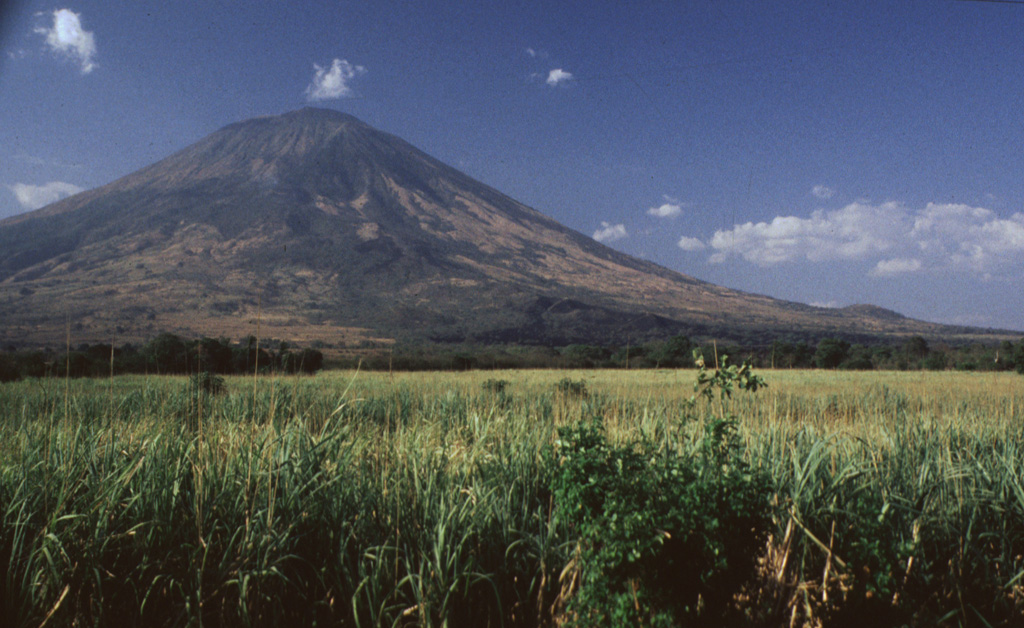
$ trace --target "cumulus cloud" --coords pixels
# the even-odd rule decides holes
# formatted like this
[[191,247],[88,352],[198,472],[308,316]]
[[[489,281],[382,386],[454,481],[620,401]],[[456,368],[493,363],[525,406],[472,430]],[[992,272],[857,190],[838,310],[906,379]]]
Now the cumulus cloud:
[[707,245],[699,239],[694,237],[682,236],[678,242],[678,247],[685,251],[700,251],[706,249]]
[[835,190],[823,185],[816,185],[811,189],[811,194],[817,198],[824,200],[832,198],[835,194]]
[[1000,269],[1011,271],[1024,261],[1024,214],[1016,213],[1005,219],[989,209],[958,204],[929,204],[922,209],[910,209],[898,203],[873,204],[856,202],[836,210],[817,210],[808,217],[778,216],[769,222],[747,223],[715,232],[709,243],[714,252],[709,260],[718,263],[736,257],[763,266],[799,261],[847,261],[876,262],[869,274],[880,277],[923,271],[952,268],[987,274]]
[[54,181],[39,186],[19,183],[9,186],[20,204],[28,210],[34,210],[85,190],[77,185],[59,181]]
[[550,71],[546,80],[546,83],[551,86],[557,86],[572,80],[573,76],[571,73],[559,68]]
[[612,224],[602,221],[599,229],[594,232],[593,238],[599,242],[611,242],[625,238],[628,235],[624,224]]
[[652,207],[647,210],[648,214],[656,217],[665,218],[678,216],[682,210],[682,205],[678,203],[667,202],[657,207]]
[[353,65],[346,60],[335,58],[328,69],[314,63],[315,74],[305,93],[308,101],[318,101],[338,99],[350,96],[354,93],[349,84],[354,78],[366,72],[363,66]]
[[36,27],[33,32],[44,36],[47,46],[55,53],[66,56],[80,64],[82,74],[89,74],[96,66],[93,59],[96,53],[96,48],[94,34],[90,31],[86,31],[82,26],[80,15],[68,9],[58,9],[51,12],[52,22],[50,26]]
[[884,204],[878,207],[859,203],[853,203],[841,209],[832,211],[817,210],[808,218],[789,216],[776,217],[769,223],[763,222],[738,225],[727,231],[716,231],[709,244],[717,252],[712,257],[712,262],[721,262],[731,256],[738,256],[753,263],[764,266],[803,259],[814,262],[833,260],[848,260],[861,259],[891,250],[898,245],[898,233],[907,231],[911,224],[905,210],[897,204]]
[[989,270],[1006,260],[1024,257],[1024,214],[1016,213],[1007,219],[1001,218],[991,210],[959,204],[939,204],[929,203],[924,210],[917,213],[910,236],[922,253],[930,256],[949,259],[953,264],[979,271]]

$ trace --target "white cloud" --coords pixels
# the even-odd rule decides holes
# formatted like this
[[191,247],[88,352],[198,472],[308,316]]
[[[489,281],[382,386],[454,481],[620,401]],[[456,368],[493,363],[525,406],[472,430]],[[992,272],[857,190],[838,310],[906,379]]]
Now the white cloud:
[[903,273],[944,269],[961,269],[989,276],[993,271],[1015,272],[1024,261],[1024,214],[1018,213],[1003,219],[991,210],[959,204],[929,204],[922,209],[912,210],[898,203],[870,204],[866,202],[855,202],[837,210],[817,210],[808,217],[779,216],[767,222],[741,224],[727,230],[716,231],[709,243],[714,252],[709,260],[718,263],[737,257],[761,266],[800,261],[849,261],[874,262],[871,276],[882,277]]
[[593,235],[594,239],[600,242],[611,242],[625,238],[628,235],[624,224],[617,224],[613,225],[607,222],[601,221],[601,228],[595,231]]
[[664,218],[678,216],[682,210],[682,205],[678,203],[667,202],[657,207],[652,207],[647,210],[648,215]]
[[88,75],[97,65],[92,61],[96,53],[96,48],[94,34],[83,29],[81,22],[80,15],[68,9],[58,9],[52,12],[52,25],[48,27],[38,27],[34,29],[35,33],[44,35],[47,46],[56,53],[70,57],[81,65],[81,72]]
[[573,75],[571,73],[558,68],[550,71],[546,80],[546,83],[551,86],[556,86],[567,82],[573,79]]
[[832,260],[855,260],[891,250],[898,244],[897,234],[907,229],[908,217],[901,205],[888,203],[877,207],[858,203],[854,203],[838,210],[831,211],[817,210],[808,218],[789,216],[776,217],[769,223],[747,223],[726,231],[720,230],[713,235],[710,244],[716,252],[710,260],[714,262],[721,262],[731,256],[738,256],[753,263],[764,266],[803,259],[814,262]]
[[869,274],[873,276],[883,277],[915,272],[922,268],[922,264],[920,260],[912,258],[893,258],[879,261]]
[[819,199],[823,199],[823,200],[832,198],[835,194],[835,190],[823,185],[817,185],[812,188],[811,193],[814,196]]
[[319,101],[337,99],[350,96],[354,93],[349,84],[352,79],[366,72],[366,69],[362,66],[353,65],[346,60],[335,58],[332,63],[330,68],[326,68],[314,63],[315,74],[305,93],[308,101]]
[[9,186],[20,204],[26,209],[34,210],[85,190],[77,185],[58,181],[54,181],[40,186],[19,183]]
[[678,247],[685,251],[698,251],[706,249],[707,245],[702,241],[700,239],[686,236],[682,236],[678,242]]
[[1004,260],[1024,257],[1024,214],[1015,213],[1008,219],[999,218],[992,210],[959,204],[939,204],[929,203],[916,217],[910,236],[922,252],[932,256],[947,258],[955,265],[978,271],[990,270]]

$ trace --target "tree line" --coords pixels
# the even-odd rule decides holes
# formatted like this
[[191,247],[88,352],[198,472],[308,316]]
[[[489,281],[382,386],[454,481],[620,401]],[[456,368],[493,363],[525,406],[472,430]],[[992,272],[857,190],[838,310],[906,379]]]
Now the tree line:
[[396,346],[359,351],[338,358],[334,366],[353,369],[357,364],[367,370],[462,370],[548,368],[584,369],[599,368],[635,369],[650,368],[694,368],[694,349],[713,365],[717,356],[728,355],[734,360],[749,360],[756,368],[787,368],[861,370],[901,370],[1024,371],[1024,338],[1015,343],[954,345],[929,342],[920,336],[874,344],[859,343],[836,337],[828,337],[817,340],[777,340],[762,344],[721,343],[694,340],[682,334],[665,340],[632,345],[602,345],[572,344],[560,347],[509,345],[465,345]]
[[[1024,339],[993,344],[952,345],[929,342],[920,336],[879,344],[852,343],[836,336],[816,340],[781,340],[759,345],[727,344],[694,340],[682,334],[665,340],[633,345],[606,346],[575,344],[560,347],[505,345],[439,345],[367,347],[334,355],[329,367],[400,371],[547,368],[585,369],[596,368],[640,369],[645,368],[693,368],[695,349],[713,366],[717,355],[730,355],[733,361],[748,360],[757,368],[806,368],[860,370],[901,370],[1024,371]],[[0,351],[0,382],[29,377],[62,376],[79,377],[128,373],[149,374],[180,374],[204,372],[231,374],[260,372],[313,373],[325,367],[325,357],[319,349],[293,347],[287,342],[275,340],[259,344],[253,335],[234,343],[225,338],[184,339],[171,333],[162,333],[141,346],[127,344],[117,347],[107,344],[81,345],[70,351]]]
[[204,372],[220,374],[235,374],[259,372],[305,373],[311,374],[323,369],[324,358],[321,351],[311,348],[294,348],[287,342],[277,340],[262,346],[253,335],[235,343],[226,338],[184,339],[172,333],[162,333],[139,347],[129,343],[118,347],[108,344],[83,344],[60,353],[50,350],[24,351],[9,350],[0,353],[0,381],[10,381],[28,377],[66,376],[73,377],[95,377],[116,374],[184,374]]

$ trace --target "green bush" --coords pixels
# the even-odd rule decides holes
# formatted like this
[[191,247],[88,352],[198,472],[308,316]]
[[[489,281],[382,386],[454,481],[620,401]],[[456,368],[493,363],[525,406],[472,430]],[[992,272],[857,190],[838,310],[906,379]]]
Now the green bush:
[[573,397],[586,397],[588,393],[586,385],[583,380],[573,380],[567,377],[562,379],[556,383],[555,388],[557,392],[563,395]]
[[509,380],[488,379],[483,382],[482,389],[486,392],[494,394],[504,393],[510,384]]
[[[559,430],[555,460],[558,470],[553,486],[556,514],[577,541],[576,566],[579,585],[568,606],[570,621],[581,626],[636,625],[676,626],[693,620],[730,622],[734,606],[731,602],[754,573],[755,560],[763,548],[772,524],[769,477],[752,469],[743,459],[743,446],[736,435],[734,416],[708,416],[694,437],[675,449],[656,446],[645,439],[619,445],[609,443],[600,417]],[[750,373],[748,365],[726,367],[709,374],[698,359],[701,370],[696,387],[700,396],[728,398],[734,386],[754,390],[764,382]]]
[[223,394],[226,390],[224,378],[207,371],[202,371],[191,376],[190,383],[192,390],[202,392],[209,395],[218,395]]

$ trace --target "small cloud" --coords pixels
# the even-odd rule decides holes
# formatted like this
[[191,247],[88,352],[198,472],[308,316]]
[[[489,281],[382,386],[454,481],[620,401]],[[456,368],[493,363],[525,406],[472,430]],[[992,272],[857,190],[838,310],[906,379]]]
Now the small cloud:
[[682,204],[668,202],[656,207],[652,207],[647,210],[647,214],[661,218],[668,218],[678,216],[682,210]]
[[682,236],[678,242],[678,247],[685,251],[700,251],[706,249],[707,245],[700,239],[686,236]]
[[810,305],[814,307],[824,308],[829,309],[835,309],[841,306],[839,304],[837,301],[830,301],[826,302],[811,302]]
[[625,238],[628,235],[624,224],[617,224],[613,225],[607,222],[601,221],[601,228],[594,232],[593,238],[599,242],[611,242]]
[[879,261],[869,274],[878,277],[891,276],[901,274],[915,272],[922,268],[922,264],[920,260],[911,258],[895,258]]
[[547,84],[554,87],[572,80],[573,78],[572,73],[565,71],[560,68],[550,70],[546,82]]
[[353,92],[349,84],[352,79],[366,72],[366,69],[362,66],[353,65],[346,60],[335,58],[330,68],[326,68],[314,63],[315,74],[305,93],[308,101],[318,101],[338,99],[351,96]]
[[19,183],[8,186],[22,206],[29,210],[37,209],[72,195],[82,192],[84,188],[66,182],[55,181],[39,186]]
[[81,22],[80,15],[68,9],[59,9],[52,12],[52,25],[48,27],[36,27],[33,32],[44,36],[47,46],[54,52],[68,57],[81,64],[81,74],[89,74],[96,66],[92,59],[96,53],[96,48],[94,34],[83,29]]
[[536,58],[537,54],[538,54],[537,51],[532,48],[528,47],[525,50],[526,54],[532,58]]
[[817,198],[824,200],[832,198],[835,194],[835,190],[826,186],[822,185],[816,185],[811,189],[811,194]]

